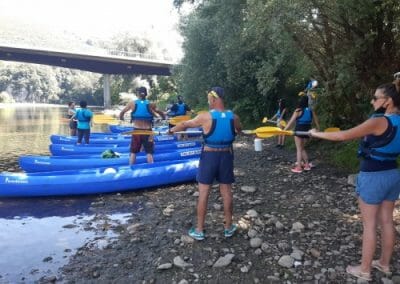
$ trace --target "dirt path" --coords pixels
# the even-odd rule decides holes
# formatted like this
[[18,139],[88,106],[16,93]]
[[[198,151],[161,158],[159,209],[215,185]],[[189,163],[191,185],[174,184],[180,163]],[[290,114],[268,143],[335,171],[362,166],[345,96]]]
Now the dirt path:
[[[206,240],[198,243],[187,236],[187,231],[195,222],[195,207],[197,199],[197,187],[195,183],[163,188],[157,190],[123,194],[106,195],[98,198],[98,202],[92,203],[92,209],[99,218],[106,218],[104,213],[134,203],[138,204],[138,210],[132,214],[127,223],[122,225],[107,225],[106,219],[102,228],[86,228],[93,230],[111,230],[120,234],[119,238],[102,248],[89,244],[81,248],[63,269],[62,281],[69,283],[265,283],[314,283],[315,279],[322,283],[356,283],[355,279],[345,274],[345,268],[348,264],[357,263],[360,257],[361,235],[362,228],[353,187],[347,183],[348,174],[330,167],[311,153],[316,167],[309,172],[297,174],[289,172],[294,160],[294,150],[273,148],[273,141],[264,141],[263,152],[255,152],[251,138],[242,138],[235,144],[236,182],[234,186],[234,221],[239,224],[240,230],[230,240],[223,237],[223,214],[222,201],[216,188],[211,194],[206,222]],[[382,273],[374,271],[373,275],[376,282],[392,279],[393,283],[400,283],[400,251],[397,245],[393,259],[394,275],[388,279]],[[400,225],[400,216],[397,211],[397,225]]]

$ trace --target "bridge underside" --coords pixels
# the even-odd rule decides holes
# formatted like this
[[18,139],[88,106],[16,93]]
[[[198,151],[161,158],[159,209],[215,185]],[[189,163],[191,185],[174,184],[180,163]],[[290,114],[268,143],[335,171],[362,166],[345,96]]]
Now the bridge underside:
[[143,59],[128,58],[120,56],[96,55],[80,54],[61,51],[45,50],[6,46],[0,46],[0,60],[39,64],[68,68],[78,69],[91,72],[104,74],[104,107],[109,108],[111,103],[110,92],[110,75],[115,74],[156,75],[167,76],[171,75],[172,64],[162,62]]
[[168,76],[172,74],[170,70],[172,64],[147,61],[148,60],[134,60],[121,57],[107,56],[98,56],[60,52],[38,50],[0,46],[0,60],[22,62],[48,65],[67,68],[71,68],[98,73],[107,74],[133,74],[156,75]]

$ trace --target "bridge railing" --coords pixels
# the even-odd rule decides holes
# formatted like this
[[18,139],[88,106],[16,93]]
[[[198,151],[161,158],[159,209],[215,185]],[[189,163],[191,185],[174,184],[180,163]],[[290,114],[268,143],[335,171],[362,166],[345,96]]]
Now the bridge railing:
[[142,59],[156,61],[161,61],[172,64],[177,62],[171,57],[163,55],[157,55],[148,53],[132,52],[114,49],[104,49],[99,47],[81,48],[83,49],[75,48],[64,50],[59,48],[55,48],[47,46],[43,46],[24,43],[20,43],[16,44],[15,42],[11,42],[0,38],[0,45],[14,47],[30,49],[36,49],[56,51],[69,53],[74,52],[81,54],[94,55],[103,56],[101,55],[113,56],[117,56],[124,57],[141,60]]
[[153,54],[143,53],[136,52],[132,52],[114,49],[106,49],[107,54],[113,56],[119,56],[132,58],[139,59],[158,60],[161,60],[167,62],[173,62],[174,60],[170,57],[166,56],[162,56],[162,58]]

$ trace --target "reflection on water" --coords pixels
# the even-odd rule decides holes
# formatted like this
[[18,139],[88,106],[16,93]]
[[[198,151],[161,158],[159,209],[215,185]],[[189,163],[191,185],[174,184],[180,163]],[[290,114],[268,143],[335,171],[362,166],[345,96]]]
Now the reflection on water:
[[[104,244],[115,236],[110,230],[105,230],[101,236],[97,235],[91,228],[101,225],[105,217],[111,225],[123,223],[139,205],[133,205],[118,212],[112,212],[100,218],[92,212],[90,207],[95,197],[79,197],[75,198],[45,198],[23,199],[0,199],[0,283],[31,283],[45,276],[56,276],[60,267],[67,263],[69,256],[75,253],[76,249],[97,238]],[[2,157],[7,158],[30,154],[48,154],[49,136],[53,134],[61,134],[68,135],[69,131],[67,122],[61,118],[66,117],[67,106],[37,105],[0,105],[0,152]],[[107,131],[107,125],[94,125],[93,132]]]
[[93,209],[90,207],[94,199],[90,197],[68,198],[56,199],[52,198],[34,199],[12,199],[0,200],[0,283],[31,283],[38,280],[44,276],[59,276],[58,269],[67,263],[69,257],[75,253],[78,248],[88,243],[93,247],[103,248],[113,240],[117,235],[110,230],[91,230],[102,226],[106,224],[110,227],[125,223],[127,219],[132,217],[131,213],[137,211],[141,205],[136,203],[124,208],[117,213],[113,212],[106,214],[94,214]]
[[[65,119],[67,112],[67,106],[53,105],[29,104],[8,104],[0,106],[0,153],[8,155],[43,154],[49,154],[48,147],[50,142],[49,137],[52,134],[56,134],[69,135],[69,128]],[[94,125],[92,130],[98,132],[103,131],[107,131],[107,125]]]

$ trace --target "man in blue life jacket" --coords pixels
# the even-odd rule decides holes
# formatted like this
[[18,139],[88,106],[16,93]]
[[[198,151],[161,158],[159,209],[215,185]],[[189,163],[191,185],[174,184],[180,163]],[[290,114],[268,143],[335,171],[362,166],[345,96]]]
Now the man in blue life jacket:
[[83,100],[81,101],[80,102],[80,107],[71,118],[71,120],[76,120],[77,122],[77,136],[78,134],[77,144],[79,145],[81,144],[83,139],[84,139],[85,143],[89,145],[91,122],[93,115],[92,111],[90,111],[87,107],[87,102]]
[[237,228],[232,222],[232,213],[233,209],[232,200],[232,183],[234,182],[233,159],[234,157],[232,144],[235,139],[236,134],[241,133],[242,129],[239,117],[229,110],[225,110],[224,103],[225,94],[223,88],[219,87],[213,87],[208,93],[209,112],[200,113],[194,118],[188,121],[183,122],[170,129],[171,133],[185,130],[191,127],[202,127],[203,131],[204,145],[202,150],[197,178],[199,189],[199,196],[197,206],[197,226],[189,230],[189,236],[197,240],[202,240],[205,238],[204,231],[204,227],[208,198],[211,186],[215,180],[219,183],[220,193],[223,199],[225,221],[224,224],[224,237],[231,237]]
[[[165,116],[162,111],[158,110],[155,104],[150,102],[146,98],[147,94],[147,90],[144,86],[137,89],[138,96],[139,98],[128,103],[125,108],[121,111],[120,116],[120,120],[124,120],[124,116],[127,111],[131,111],[131,120],[133,124],[134,129],[141,130],[152,130],[152,124],[154,116],[160,116],[165,120]],[[130,149],[129,165],[135,164],[136,160],[136,154],[140,152],[142,145],[147,155],[147,163],[154,163],[153,155],[154,151],[154,144],[153,135],[138,135],[132,134]]]
[[172,106],[168,112],[168,115],[172,117],[186,115],[187,112],[192,112],[191,108],[185,103],[184,104],[183,98],[180,94],[177,98],[178,100],[178,102],[172,105]]

